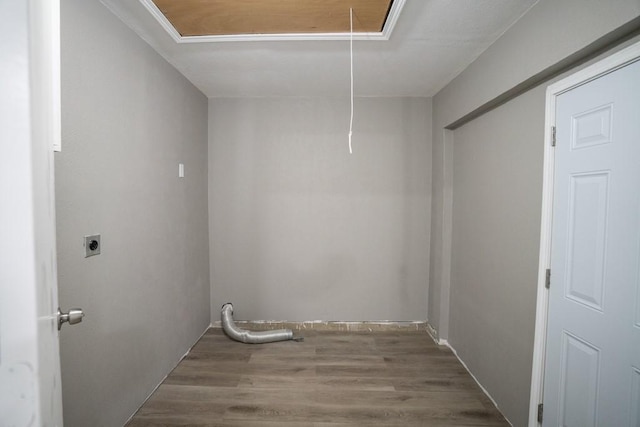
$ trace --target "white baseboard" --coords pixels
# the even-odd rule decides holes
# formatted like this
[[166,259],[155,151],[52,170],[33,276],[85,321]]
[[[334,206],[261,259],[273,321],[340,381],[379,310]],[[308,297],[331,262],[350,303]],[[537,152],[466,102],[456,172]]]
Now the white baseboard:
[[450,347],[448,341],[445,339],[439,338],[437,330],[430,324],[429,324],[427,320],[426,328],[428,333],[433,340],[437,345],[447,346]]

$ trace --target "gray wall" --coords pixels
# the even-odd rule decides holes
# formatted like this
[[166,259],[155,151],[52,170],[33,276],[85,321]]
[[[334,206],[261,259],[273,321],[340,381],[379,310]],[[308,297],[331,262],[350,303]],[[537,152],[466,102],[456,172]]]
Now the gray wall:
[[[65,426],[121,426],[210,324],[207,191],[207,99],[183,77],[97,1],[65,0],[62,4],[62,98],[63,152],[55,154],[56,180],[59,286],[60,302],[63,308],[82,307],[87,315],[83,323],[60,331]],[[83,259],[83,235],[102,233],[102,255]],[[186,178],[178,179],[178,162],[185,163]]]
[[640,14],[640,1],[622,0],[612,3],[595,0],[541,0],[469,67],[433,98],[433,146],[431,271],[429,295],[429,321],[441,339],[447,339],[480,382],[496,400],[501,410],[515,426],[526,425],[532,359],[542,183],[542,150],[544,126],[544,86],[534,89],[453,131],[444,131],[446,126],[524,81],[554,65]]
[[223,302],[234,302],[237,319],[290,320],[426,320],[429,262],[431,147],[431,100],[418,98],[365,98],[356,100],[352,156],[348,151],[349,100],[321,98],[211,99],[209,106],[209,181],[212,312],[215,321]]
[[514,426],[524,426],[527,422],[534,332],[542,186],[544,101],[545,87],[539,87],[454,131],[453,158],[453,227],[449,341],[483,386],[487,389]]

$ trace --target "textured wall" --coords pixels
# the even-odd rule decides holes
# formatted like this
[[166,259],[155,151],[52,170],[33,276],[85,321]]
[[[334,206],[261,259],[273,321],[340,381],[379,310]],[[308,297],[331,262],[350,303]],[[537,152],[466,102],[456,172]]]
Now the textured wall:
[[212,292],[212,311],[214,320],[223,302],[233,301],[237,319],[325,320],[426,320],[429,247],[431,170],[430,119],[430,100],[421,98],[365,98],[356,100],[353,144],[355,153],[349,156],[347,142],[349,99],[307,98],[210,99],[209,183]]
[[[207,100],[200,92],[97,1],[65,0],[62,4],[62,100],[63,151],[55,154],[60,302],[63,308],[82,307],[87,314],[82,324],[61,330],[62,379],[65,426],[122,426],[210,323],[207,197]],[[83,235],[94,233],[102,234],[102,255],[83,258]],[[186,164],[186,178],[178,179],[177,174],[179,162]]]

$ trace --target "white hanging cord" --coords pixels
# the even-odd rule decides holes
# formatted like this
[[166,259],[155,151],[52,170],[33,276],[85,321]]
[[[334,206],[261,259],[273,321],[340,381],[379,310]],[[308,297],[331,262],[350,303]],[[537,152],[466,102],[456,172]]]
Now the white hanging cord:
[[354,9],[350,8],[350,71],[351,93],[351,113],[350,117],[349,140],[349,151],[351,155],[353,153],[352,148],[353,119],[354,113],[354,84],[353,61],[353,10]]

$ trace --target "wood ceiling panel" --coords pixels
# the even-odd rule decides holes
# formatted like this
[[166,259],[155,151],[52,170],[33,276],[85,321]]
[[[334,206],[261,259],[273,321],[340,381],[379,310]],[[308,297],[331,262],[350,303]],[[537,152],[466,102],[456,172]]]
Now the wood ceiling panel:
[[152,0],[178,32],[183,36],[258,34],[327,33],[340,33],[349,32],[350,28],[349,12],[352,7],[354,11],[354,32],[381,32],[393,0]]

